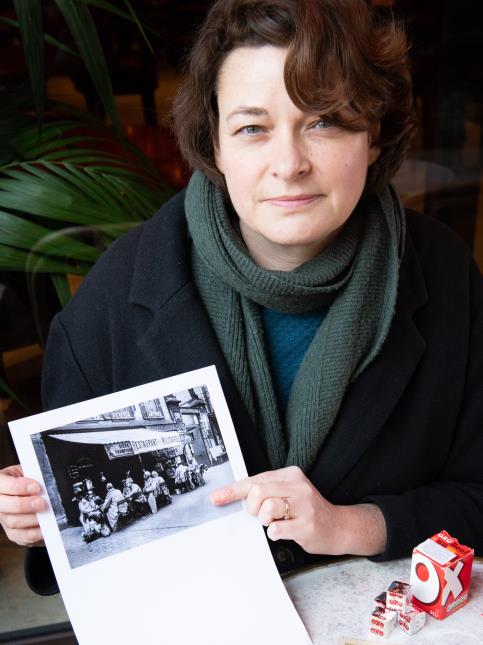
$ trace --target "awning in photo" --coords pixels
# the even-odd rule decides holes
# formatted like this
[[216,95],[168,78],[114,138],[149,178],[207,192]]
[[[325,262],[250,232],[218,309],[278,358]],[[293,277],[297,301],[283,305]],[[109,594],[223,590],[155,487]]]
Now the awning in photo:
[[64,441],[75,443],[105,446],[106,451],[111,458],[137,454],[170,448],[176,448],[182,446],[187,442],[180,432],[156,432],[151,430],[141,429],[122,429],[113,431],[102,431],[82,433],[63,433],[50,435],[50,437]]

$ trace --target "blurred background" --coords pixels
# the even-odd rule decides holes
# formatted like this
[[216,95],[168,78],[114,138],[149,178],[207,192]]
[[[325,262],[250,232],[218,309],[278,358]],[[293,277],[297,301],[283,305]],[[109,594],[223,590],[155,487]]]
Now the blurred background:
[[[110,77],[113,103],[98,91],[103,79],[99,60],[90,60],[76,37],[75,21],[53,1],[38,2],[42,21],[43,60],[26,46],[18,6],[26,3],[0,0],[0,468],[17,461],[7,428],[8,421],[40,411],[40,379],[42,351],[51,318],[68,299],[99,254],[120,233],[151,215],[166,198],[187,183],[189,173],[178,153],[169,126],[170,105],[181,78],[182,62],[210,1],[148,0],[73,3],[88,9],[91,23],[83,12],[77,19],[95,29]],[[406,205],[435,217],[451,227],[466,242],[483,270],[482,122],[483,118],[482,3],[466,0],[372,0],[381,14],[391,12],[405,24],[410,41],[418,132],[409,155],[394,181]],[[0,540],[0,642],[73,642],[60,598],[40,599],[30,593],[23,582],[21,549],[5,544]],[[39,246],[41,227],[72,251],[67,259],[51,246]],[[69,217],[58,216],[58,201],[63,193],[70,194],[72,207]],[[37,117],[40,109],[45,125],[39,140]],[[32,92],[32,75],[45,80]],[[109,196],[109,204],[102,203],[102,195]]]

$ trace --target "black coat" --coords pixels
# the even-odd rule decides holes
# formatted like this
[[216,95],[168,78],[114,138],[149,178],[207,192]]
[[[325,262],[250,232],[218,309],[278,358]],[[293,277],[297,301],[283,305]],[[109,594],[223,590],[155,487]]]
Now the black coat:
[[[349,388],[338,417],[308,477],[330,502],[346,505],[369,500],[380,506],[387,524],[388,538],[386,551],[377,560],[409,556],[414,545],[444,528],[483,555],[483,281],[466,247],[450,231],[428,217],[407,212],[408,232],[401,269],[396,311],[387,340],[377,358]],[[200,299],[191,274],[182,192],[169,201],[153,218],[115,242],[90,273],[71,302],[52,323],[44,364],[43,395],[46,410],[213,364],[217,368],[249,473],[270,469],[258,437],[241,400]],[[299,566],[314,558],[290,541],[270,544],[280,571]],[[27,567],[31,583],[39,585],[35,561],[43,559],[39,551]]]

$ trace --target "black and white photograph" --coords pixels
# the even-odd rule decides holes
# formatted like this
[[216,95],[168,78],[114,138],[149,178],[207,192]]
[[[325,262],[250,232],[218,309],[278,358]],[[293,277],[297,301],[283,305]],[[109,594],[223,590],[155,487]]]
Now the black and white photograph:
[[241,502],[216,508],[209,499],[210,492],[233,481],[234,477],[218,422],[212,405],[208,385],[202,385],[134,404],[31,435],[31,439],[70,566],[75,568],[241,510]]

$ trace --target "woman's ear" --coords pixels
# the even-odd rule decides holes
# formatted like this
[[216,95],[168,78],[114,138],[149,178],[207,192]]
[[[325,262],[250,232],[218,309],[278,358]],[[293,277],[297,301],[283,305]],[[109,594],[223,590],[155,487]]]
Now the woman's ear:
[[380,156],[381,150],[377,143],[379,139],[381,128],[380,122],[376,122],[368,131],[369,143],[368,166],[372,165]]

